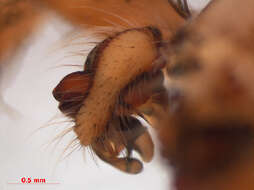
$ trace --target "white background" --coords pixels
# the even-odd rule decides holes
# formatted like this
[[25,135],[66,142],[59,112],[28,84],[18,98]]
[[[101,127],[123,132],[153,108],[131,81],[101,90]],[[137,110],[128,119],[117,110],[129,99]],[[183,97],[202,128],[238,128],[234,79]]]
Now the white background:
[[[6,67],[1,68],[0,79],[1,77],[0,89],[1,93],[0,102],[0,149],[1,153],[0,160],[0,190],[27,190],[31,189],[36,190],[49,190],[53,189],[60,190],[67,190],[71,189],[80,190],[139,190],[143,189],[150,190],[168,190],[170,176],[160,160],[158,152],[152,162],[144,165],[144,171],[138,175],[129,175],[122,173],[108,165],[93,157],[89,151],[85,151],[78,149],[63,159],[62,154],[70,141],[74,138],[74,134],[71,132],[56,145],[57,141],[51,142],[54,137],[70,126],[70,123],[61,121],[65,120],[57,108],[57,103],[54,99],[51,93],[56,84],[68,73],[81,69],[78,67],[64,66],[74,64],[82,65],[85,57],[73,55],[79,51],[80,47],[73,44],[65,46],[72,33],[69,32],[71,28],[55,18],[43,25],[28,48],[20,53],[26,56],[18,56]],[[53,185],[32,185],[10,184],[20,182],[22,177],[40,178],[44,178],[49,182],[56,182],[61,184]],[[202,7],[208,0],[193,0],[191,3],[192,7],[197,8]],[[65,156],[71,150],[71,146],[65,153]],[[82,49],[91,49],[90,46]]]

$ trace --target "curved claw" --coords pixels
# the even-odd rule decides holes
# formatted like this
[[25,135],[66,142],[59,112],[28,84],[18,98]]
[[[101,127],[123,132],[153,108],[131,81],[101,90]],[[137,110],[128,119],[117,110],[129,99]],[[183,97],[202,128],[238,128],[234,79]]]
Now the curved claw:
[[140,155],[141,156],[143,161],[146,162],[150,162],[152,160],[154,153],[154,145],[150,135],[148,132],[149,131],[146,131],[136,139],[133,144],[133,149],[137,151]]
[[[133,117],[126,117],[122,118],[118,117],[114,117],[114,118],[108,125],[108,129],[106,133],[95,141],[93,142],[91,146],[93,150],[97,155],[101,159],[116,168],[122,171],[132,174],[136,174],[142,171],[143,166],[141,161],[131,157],[132,151],[135,150],[139,153],[142,158],[143,162],[149,162],[153,158],[154,146],[151,138],[148,132],[144,126],[143,126],[139,120]],[[120,158],[119,155],[125,148],[127,151],[127,155]]]
[[138,160],[134,158],[124,157],[125,158],[120,158],[108,157],[96,154],[100,157],[100,159],[108,163],[114,167],[124,172],[131,174],[136,174],[140,173],[143,169],[143,164]]
[[138,160],[133,158],[128,157],[119,158],[118,156],[120,153],[124,148],[125,147],[114,143],[108,139],[103,139],[105,140],[100,139],[91,145],[91,146],[93,150],[99,158],[112,166],[124,172],[131,174],[137,174],[141,172],[143,168],[142,162]]
[[121,131],[121,132],[125,138],[127,142],[126,141],[126,146],[129,152],[127,153],[131,154],[132,150],[134,150],[138,152],[144,162],[149,162],[152,160],[154,153],[154,145],[151,137],[147,129],[142,124],[139,120],[133,117],[129,117],[128,119],[127,126],[124,126],[128,129]]
[[122,171],[126,172],[130,174],[136,174],[140,173],[143,169],[143,165],[139,160],[132,158],[116,158],[118,159],[114,159],[109,161],[111,165],[117,168]]

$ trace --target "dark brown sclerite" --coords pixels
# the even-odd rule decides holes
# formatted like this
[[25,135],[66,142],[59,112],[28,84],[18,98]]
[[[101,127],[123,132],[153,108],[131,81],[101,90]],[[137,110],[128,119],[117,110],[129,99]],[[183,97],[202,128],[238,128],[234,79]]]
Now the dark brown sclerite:
[[99,61],[100,53],[107,45],[112,39],[113,38],[109,37],[94,48],[89,54],[85,63],[84,67],[84,71],[80,71],[73,73],[70,74],[63,78],[62,80],[53,91],[53,95],[55,99],[59,101],[59,108],[62,112],[68,116],[75,118],[75,117],[82,106],[85,99],[89,93],[89,89],[91,88],[93,83],[93,79],[95,75],[97,64]]
[[164,89],[162,85],[163,83],[163,75],[161,71],[159,70],[160,71],[152,72],[150,73],[146,72],[137,77],[130,83],[121,91],[117,105],[117,106],[121,106],[127,113],[134,112],[135,112],[135,108],[136,108],[144,104],[152,96],[156,94],[160,94]]

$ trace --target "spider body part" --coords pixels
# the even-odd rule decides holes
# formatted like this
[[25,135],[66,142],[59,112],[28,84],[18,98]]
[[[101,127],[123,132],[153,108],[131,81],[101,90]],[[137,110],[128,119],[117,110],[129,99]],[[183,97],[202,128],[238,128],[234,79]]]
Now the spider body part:
[[[161,38],[159,30],[152,27],[144,27],[146,28],[131,29],[118,33],[113,36],[108,38],[96,46],[91,52],[88,57],[83,71],[73,73],[65,77],[53,91],[54,97],[60,102],[59,107],[66,115],[72,117],[76,123],[74,129],[82,146],[87,146],[91,145],[92,148],[99,157],[107,162],[120,169],[130,173],[140,173],[142,164],[138,161],[132,158],[118,160],[119,149],[126,148],[130,151],[135,148],[144,157],[144,161],[150,161],[153,154],[153,144],[148,132],[141,129],[142,133],[137,133],[140,129],[144,128],[135,118],[131,118],[124,112],[117,112],[119,106],[125,108],[124,104],[127,103],[134,107],[135,98],[128,102],[124,102],[118,101],[122,91],[130,83],[142,74],[153,70],[155,61],[159,55],[159,50]],[[110,151],[107,145],[120,148],[115,148]],[[118,122],[118,120],[125,120],[128,122]],[[140,142],[145,143],[146,146],[142,146]],[[135,169],[131,169],[133,164]],[[114,139],[117,139],[117,144]],[[129,94],[128,96],[135,96]],[[145,102],[147,98],[139,96],[145,98]]]

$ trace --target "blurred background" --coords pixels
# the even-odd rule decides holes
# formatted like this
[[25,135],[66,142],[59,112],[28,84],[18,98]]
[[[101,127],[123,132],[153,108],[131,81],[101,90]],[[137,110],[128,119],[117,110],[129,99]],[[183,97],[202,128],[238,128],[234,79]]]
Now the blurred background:
[[[130,175],[122,173],[101,161],[97,158],[88,150],[84,150],[78,146],[74,147],[68,147],[68,145],[75,136],[72,131],[62,138],[56,137],[73,125],[56,109],[58,104],[54,99],[52,95],[52,90],[64,76],[74,71],[81,70],[80,68],[85,60],[85,52],[88,52],[94,46],[85,42],[90,41],[95,41],[87,38],[87,34],[83,35],[73,32],[73,28],[54,15],[50,19],[42,25],[39,31],[29,40],[28,45],[13,58],[7,66],[5,65],[0,68],[0,89],[2,93],[0,95],[0,148],[1,152],[0,163],[0,189],[7,190],[49,190],[53,189],[60,190],[67,190],[71,189],[80,190],[125,190],[129,189],[138,190],[142,189],[151,190],[157,189],[164,190],[168,190],[171,177],[164,165],[159,155],[158,148],[158,143],[156,143],[156,155],[152,162],[144,165],[144,170],[141,174],[135,175]],[[45,179],[48,184],[21,184],[21,178],[26,177]],[[194,10],[199,10],[207,4],[208,0],[189,0],[190,7]],[[153,135],[155,142],[157,135]]]

